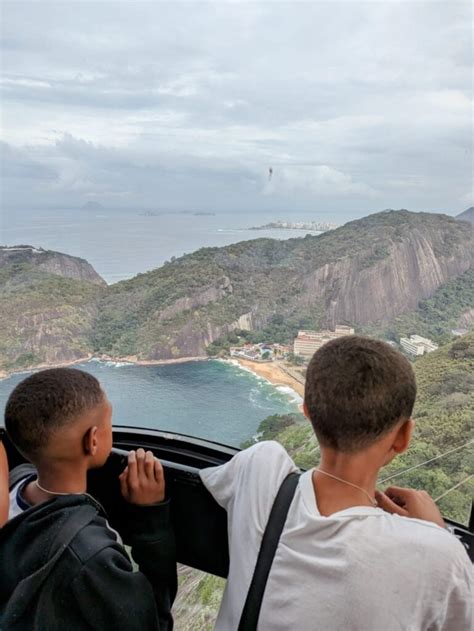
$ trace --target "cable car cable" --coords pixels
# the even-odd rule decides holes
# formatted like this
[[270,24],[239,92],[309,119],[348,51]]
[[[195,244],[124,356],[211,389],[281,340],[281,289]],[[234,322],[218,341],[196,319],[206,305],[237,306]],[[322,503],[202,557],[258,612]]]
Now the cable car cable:
[[474,477],[474,474],[470,474],[470,475],[446,491],[436,498],[435,497],[434,501],[437,502],[441,499],[460,486]]
[[474,439],[462,445],[452,449],[444,453],[427,460],[418,464],[409,467],[401,471],[387,477],[379,481],[380,484],[392,479],[400,476],[410,471],[418,468],[432,462],[437,460],[445,456],[460,450],[474,443]]

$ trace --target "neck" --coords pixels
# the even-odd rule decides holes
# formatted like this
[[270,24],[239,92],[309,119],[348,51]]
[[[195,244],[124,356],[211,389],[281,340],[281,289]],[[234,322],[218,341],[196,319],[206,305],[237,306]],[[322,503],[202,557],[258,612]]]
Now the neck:
[[322,449],[319,467],[320,469],[363,488],[371,494],[374,494],[379,471],[380,467],[378,461],[373,458],[371,454],[364,452],[348,454],[331,450]]
[[47,468],[38,463],[38,476],[37,480],[42,489],[36,485],[36,482],[30,483],[24,492],[24,496],[27,501],[34,505],[41,503],[50,499],[56,494],[78,494],[85,493],[87,488],[87,468],[79,466],[75,463],[59,464],[54,464],[48,463]]
[[[320,513],[327,516],[335,512],[356,506],[373,506],[373,501],[367,497],[374,498],[377,478],[380,466],[375,454],[370,454],[366,452],[354,453],[343,453],[330,449],[322,448],[320,463],[313,475],[313,484]],[[339,478],[339,480],[318,473],[318,469]],[[360,488],[354,488],[351,484]]]

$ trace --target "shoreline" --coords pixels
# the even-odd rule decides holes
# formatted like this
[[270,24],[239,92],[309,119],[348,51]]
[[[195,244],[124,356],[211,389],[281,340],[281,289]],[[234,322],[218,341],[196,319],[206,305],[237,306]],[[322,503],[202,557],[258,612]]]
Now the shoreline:
[[120,358],[94,358],[101,361],[124,362],[139,366],[156,365],[168,365],[192,362],[205,361],[211,359],[207,356],[197,356],[177,358],[157,360],[140,360],[135,357],[137,356],[127,356]]
[[[80,358],[64,362],[46,363],[11,371],[4,371],[0,370],[0,380],[7,379],[13,375],[18,374],[52,368],[68,367],[89,362],[102,362],[125,363],[136,366],[153,366],[178,364],[192,362],[206,361],[219,358],[211,358],[207,356],[196,356],[157,360],[141,360],[134,356],[116,357],[104,356],[95,356],[91,354]],[[286,371],[280,362],[270,362],[260,363],[249,360],[233,357],[235,358],[227,358],[223,361],[235,361],[243,368],[249,371],[256,376],[263,378],[273,386],[283,386],[291,388],[299,397],[304,398],[304,385]],[[302,411],[302,404],[298,404],[298,408]]]
[[33,372],[46,369],[68,367],[89,362],[101,362],[126,363],[139,366],[165,365],[185,363],[191,362],[206,361],[211,358],[204,356],[199,356],[160,360],[139,360],[134,356],[121,357],[97,356],[91,354],[78,359],[61,362],[44,363],[9,371],[0,370],[0,380],[6,379],[16,374],[20,374],[28,372]]
[[25,367],[13,370],[8,371],[4,370],[0,370],[0,380],[6,379],[18,374],[43,370],[53,368],[57,368],[68,367],[87,362],[94,358],[92,355],[83,357],[75,360],[70,360],[62,362],[55,362],[38,364],[33,366]]
[[289,387],[297,393],[300,397],[304,398],[304,385],[285,371],[279,362],[257,363],[250,360],[235,357],[231,359],[235,359],[240,365],[258,376],[262,377],[275,386],[284,386]]

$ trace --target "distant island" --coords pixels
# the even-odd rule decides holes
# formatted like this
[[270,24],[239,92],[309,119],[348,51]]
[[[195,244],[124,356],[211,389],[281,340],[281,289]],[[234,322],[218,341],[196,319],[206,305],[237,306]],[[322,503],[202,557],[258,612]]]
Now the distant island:
[[335,229],[339,227],[338,224],[323,222],[297,222],[277,221],[265,224],[261,226],[255,226],[248,228],[251,230],[284,229],[287,230],[307,230],[317,232],[323,232]]
[[152,217],[171,214],[187,215],[200,216],[215,216],[215,212],[189,211],[154,211],[148,210],[138,213],[142,216],[152,216]]
[[93,201],[89,201],[85,203],[84,203],[82,207],[82,210],[102,210],[105,208],[99,202]]

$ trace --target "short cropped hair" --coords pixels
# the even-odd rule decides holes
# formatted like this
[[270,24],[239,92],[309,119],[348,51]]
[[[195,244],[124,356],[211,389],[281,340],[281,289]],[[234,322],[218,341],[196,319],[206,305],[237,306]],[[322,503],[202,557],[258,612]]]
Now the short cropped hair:
[[102,403],[105,396],[97,379],[89,373],[73,368],[58,368],[45,370],[32,374],[17,385],[9,396],[5,410],[5,427],[10,438],[19,451],[28,458],[38,455],[47,444],[52,433],[72,422],[81,415]]
[[401,419],[410,419],[416,396],[416,382],[411,364],[402,354],[385,342],[360,336],[350,335],[328,342],[313,355],[307,370],[304,400],[316,435],[321,444],[343,452],[355,452],[367,447],[388,431]]

